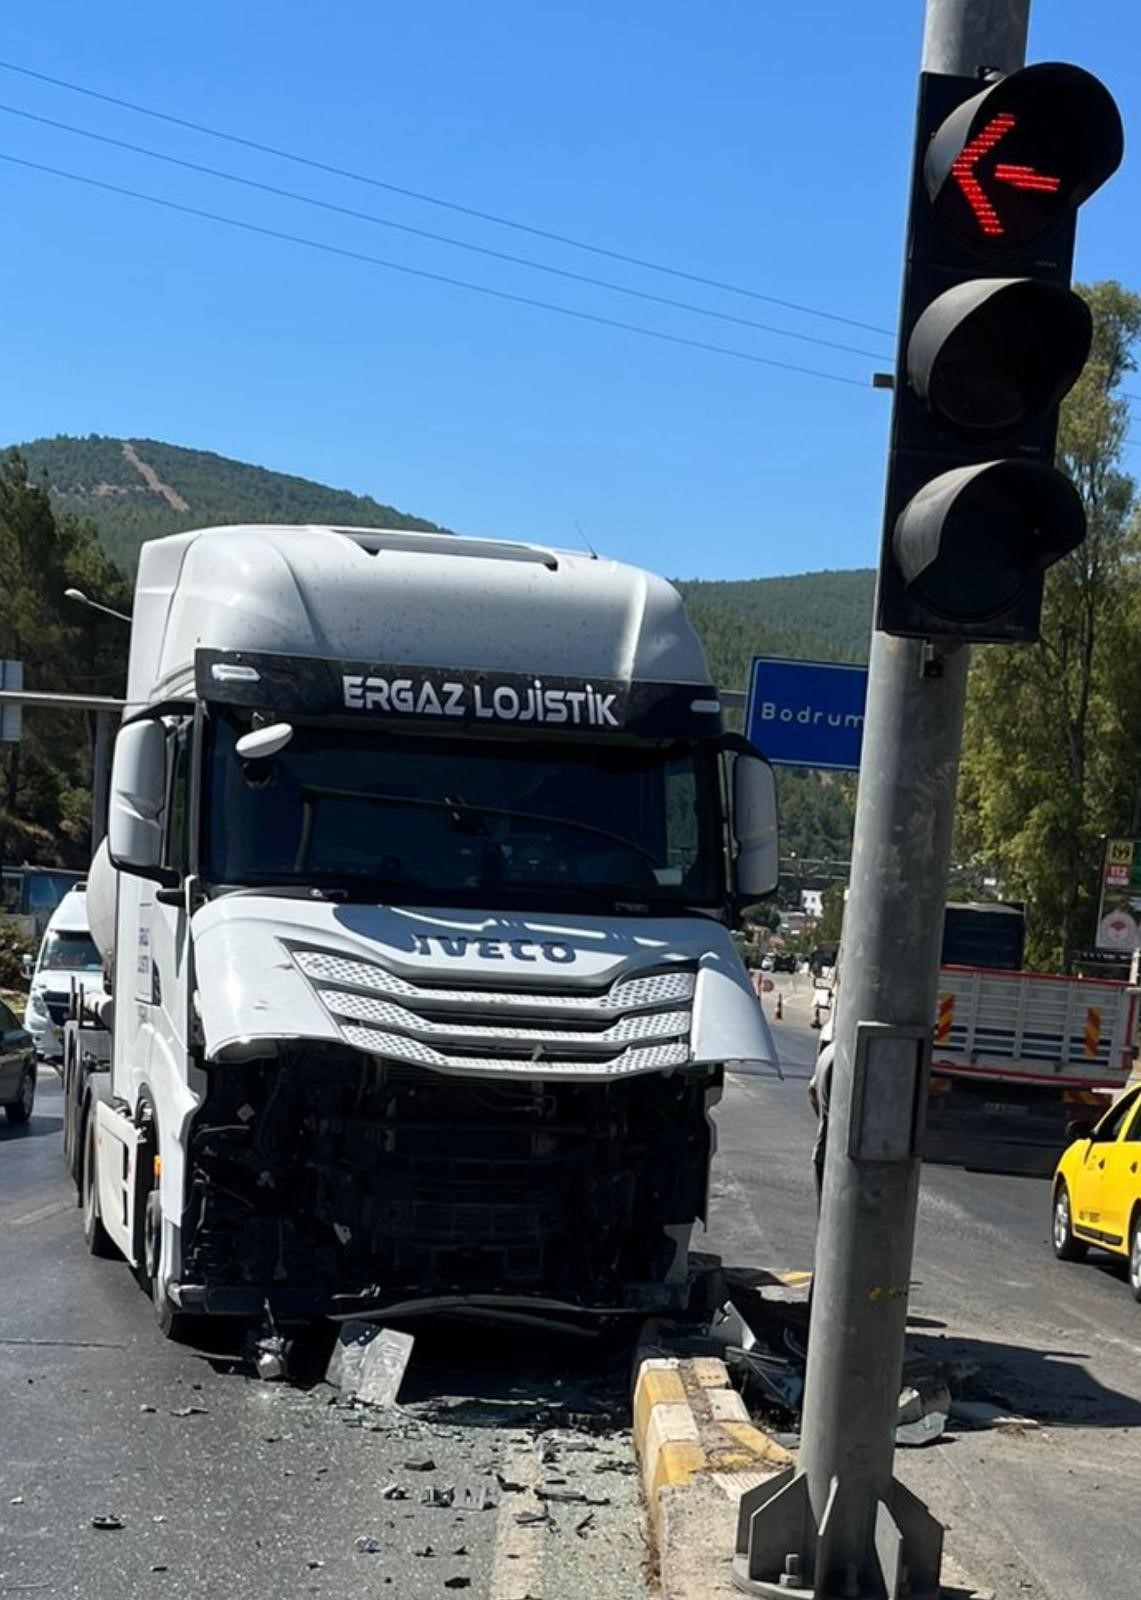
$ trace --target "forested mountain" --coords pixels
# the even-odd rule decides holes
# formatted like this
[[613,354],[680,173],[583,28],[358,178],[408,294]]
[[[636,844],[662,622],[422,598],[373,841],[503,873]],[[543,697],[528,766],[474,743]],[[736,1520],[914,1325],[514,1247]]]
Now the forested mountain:
[[[229,522],[314,522],[434,530],[436,525],[371,499],[213,454],[150,440],[93,436],[41,439],[17,447],[32,487],[21,492],[22,471],[10,462],[5,480],[11,508],[0,534],[11,538],[10,565],[25,573],[28,595],[0,597],[0,641],[7,653],[23,655],[35,687],[72,686],[60,650],[78,673],[77,687],[115,691],[116,653],[122,654],[126,638],[94,613],[78,611],[63,599],[62,589],[82,576],[97,597],[129,608],[129,581],[142,541],[185,528]],[[707,650],[713,679],[725,689],[744,689],[754,653],[825,659],[863,659],[866,655],[873,575],[869,572],[825,572],[794,577],[732,582],[683,581],[680,585]],[[41,756],[35,739],[27,746],[22,773],[18,762],[7,775],[7,796],[0,791],[0,845],[35,859],[84,864],[88,758],[78,716],[60,732],[75,758],[69,767],[54,749]],[[851,830],[852,784],[829,775],[786,770],[780,776],[784,849],[801,859],[846,857]],[[34,608],[30,590],[41,586],[44,590],[35,603],[44,613],[42,663],[22,621]],[[20,828],[18,797],[34,796],[34,827]],[[37,549],[16,534],[22,520],[44,530]],[[47,504],[37,494],[46,479],[59,537],[48,534]]]
[[679,586],[707,645],[717,681],[726,687],[744,687],[751,656],[763,653],[805,659],[865,662],[868,653],[875,574],[870,568],[847,571],[824,571],[785,577],[731,581],[681,580]]
[[130,440],[94,435],[83,438],[62,436],[17,445],[34,483],[46,475],[55,509],[93,521],[109,555],[129,574],[133,573],[139,546],[145,540],[188,528],[236,522],[324,523],[435,530],[437,525],[362,496],[204,451],[143,439]]

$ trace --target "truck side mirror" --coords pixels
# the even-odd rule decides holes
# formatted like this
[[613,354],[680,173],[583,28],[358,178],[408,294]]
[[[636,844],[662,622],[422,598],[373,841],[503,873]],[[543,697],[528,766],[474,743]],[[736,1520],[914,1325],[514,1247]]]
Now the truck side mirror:
[[739,905],[746,905],[773,893],[779,882],[779,845],[775,775],[772,766],[758,753],[746,747],[737,749],[732,756],[731,790],[732,794],[732,832],[735,845],[735,899]]
[[108,850],[112,864],[121,871],[167,884],[176,882],[176,875],[162,865],[162,820],[166,790],[166,735],[162,722],[150,719],[126,724],[117,735],[113,760],[108,823]]

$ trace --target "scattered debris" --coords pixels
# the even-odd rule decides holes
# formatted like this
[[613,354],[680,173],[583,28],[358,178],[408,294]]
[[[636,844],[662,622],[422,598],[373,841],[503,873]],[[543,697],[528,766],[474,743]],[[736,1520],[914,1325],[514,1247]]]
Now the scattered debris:
[[11,1497],[10,1502],[9,1500],[10,1505],[17,1506],[24,1504],[24,1497],[22,1494]]
[[747,1382],[752,1381],[769,1401],[786,1411],[798,1414],[803,1400],[804,1384],[803,1374],[787,1360],[773,1355],[764,1354],[755,1346],[748,1350],[731,1347],[725,1351],[726,1361],[731,1367],[744,1374]]
[[936,1378],[919,1381],[916,1385],[907,1387],[900,1394],[895,1433],[895,1444],[906,1447],[922,1447],[934,1443],[943,1435],[951,1405],[951,1397],[945,1382]]
[[158,1409],[155,1405],[148,1403],[142,1403],[139,1408],[140,1412],[146,1414],[156,1414]]
[[981,1400],[956,1400],[951,1402],[950,1411],[952,1419],[976,1428],[991,1428],[1018,1431],[1036,1431],[1040,1425],[1035,1419],[1011,1413],[1007,1408],[989,1401]]
[[428,1558],[434,1557],[435,1551],[431,1545],[426,1545],[420,1548],[413,1549],[412,1553],[413,1557]]
[[575,1526],[575,1533],[580,1537],[585,1538],[594,1520],[594,1511],[589,1511]]
[[500,1490],[504,1493],[521,1493],[525,1492],[525,1485],[508,1479],[500,1472],[496,1470],[495,1475]]
[[453,1486],[448,1486],[441,1488],[433,1486],[422,1491],[420,1497],[420,1505],[443,1508],[449,1508],[453,1505],[455,1497],[455,1490]]
[[467,1576],[455,1576],[444,1581],[444,1587],[450,1589],[461,1589],[470,1587],[471,1583],[471,1578]]
[[117,1531],[123,1529],[125,1524],[123,1519],[115,1515],[98,1515],[91,1518],[91,1525],[93,1529],[104,1531]]
[[184,1406],[172,1409],[170,1413],[173,1417],[184,1418],[196,1415],[201,1415],[208,1414],[208,1408],[194,1404]]
[[431,1456],[406,1460],[403,1464],[405,1470],[416,1472],[431,1472],[436,1470],[436,1463]]
[[[385,1486],[380,1495],[383,1500],[396,1501],[407,1500],[409,1490],[394,1482]],[[326,1471],[328,1469],[320,1469]]]
[[251,1352],[253,1364],[258,1377],[263,1381],[280,1381],[288,1376],[289,1341],[273,1329],[271,1321],[269,1332],[263,1333],[253,1340]]
[[340,1390],[342,1398],[370,1406],[385,1407],[395,1403],[411,1356],[414,1342],[413,1336],[352,1318],[341,1324],[337,1341],[326,1370],[326,1381]]
[[357,1552],[371,1554],[379,1553],[381,1549],[380,1542],[373,1536],[362,1536],[357,1537],[354,1542],[354,1547]]
[[551,1522],[550,1513],[545,1508],[540,1510],[531,1510],[517,1513],[514,1520],[518,1526],[532,1526]]
[[153,1564],[149,1570],[153,1573],[164,1573],[169,1570],[168,1566],[164,1564]]
[[325,1564],[323,1559],[316,1558],[307,1560],[306,1565],[309,1570],[317,1570],[323,1568]]
[[545,1502],[576,1504],[584,1504],[592,1506],[607,1506],[611,1503],[608,1496],[591,1496],[584,1490],[573,1488],[558,1488],[545,1485],[536,1488],[535,1493],[539,1500]]
[[468,1549],[465,1545],[461,1545],[452,1552],[453,1556],[460,1557],[466,1557],[469,1553]]

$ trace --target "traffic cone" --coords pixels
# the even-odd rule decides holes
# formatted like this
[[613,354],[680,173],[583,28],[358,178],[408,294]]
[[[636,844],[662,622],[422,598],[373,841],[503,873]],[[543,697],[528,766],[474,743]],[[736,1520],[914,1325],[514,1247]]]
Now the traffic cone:
[[778,1021],[783,1020],[783,993],[778,990],[774,1020]]
[[820,1013],[821,1009],[819,1005],[814,1005],[814,1012],[811,1027],[818,1030],[822,1028],[822,1024],[820,1018]]

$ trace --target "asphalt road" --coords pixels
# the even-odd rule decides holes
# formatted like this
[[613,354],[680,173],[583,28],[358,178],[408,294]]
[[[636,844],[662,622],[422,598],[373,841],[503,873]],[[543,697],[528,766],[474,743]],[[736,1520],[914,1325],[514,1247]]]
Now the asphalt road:
[[[1038,1425],[1023,1429],[952,1432],[934,1447],[897,1453],[897,1471],[950,1528],[947,1548],[967,1574],[1001,1600],[1097,1600],[1141,1594],[1141,1538],[1136,1517],[1141,1475],[1141,1309],[1130,1296],[1123,1271],[1108,1262],[1065,1265],[1054,1261],[1049,1242],[1049,1182],[927,1166],[923,1175],[911,1303],[910,1354],[978,1365],[975,1387]],[[784,1082],[773,1075],[731,1079],[718,1117],[720,1140],[709,1243],[731,1262],[784,1269],[811,1267],[816,1207],[809,1158],[814,1123],[804,1093],[817,1045],[802,998],[785,1007],[785,1022],[774,1025],[784,1063]]]
[[[314,1595],[339,1600],[387,1592],[413,1600],[465,1590],[480,1600],[644,1600],[652,1591],[626,1415],[626,1356],[462,1331],[419,1340],[399,1410],[367,1417],[330,1403],[330,1390],[257,1383],[230,1351],[208,1355],[164,1344],[151,1324],[149,1304],[122,1263],[89,1259],[60,1154],[58,1081],[44,1074],[36,1114],[25,1131],[0,1125],[0,1595],[177,1598],[236,1593],[245,1600]],[[976,1387],[1038,1425],[1006,1431],[953,1432],[930,1450],[899,1452],[898,1471],[949,1527],[948,1549],[960,1567],[998,1600],[1092,1600],[1141,1593],[1135,1486],[1141,1479],[1141,1316],[1116,1268],[1056,1264],[1049,1249],[1048,1185],[929,1167],[924,1175],[912,1300],[911,1353],[977,1365]],[[708,1242],[731,1263],[780,1269],[811,1267],[816,1214],[808,1156],[814,1127],[804,1094],[816,1045],[802,998],[776,1027],[784,1074],[730,1079],[718,1117],[720,1145]],[[549,1502],[554,1522],[533,1522],[537,1487],[579,1491],[608,1505]],[[450,1507],[420,1500],[451,1488]],[[122,1520],[119,1530],[91,1526],[102,1515]],[[385,1499],[390,1484],[408,1498]]]
[[[231,1352],[199,1353],[163,1342],[152,1322],[150,1305],[123,1262],[90,1259],[61,1159],[59,1084],[54,1073],[41,1073],[37,1110],[25,1130],[0,1122],[0,1594],[88,1600],[321,1597],[346,1600],[387,1593],[413,1600],[465,1591],[480,1600],[643,1600],[649,1591],[644,1521],[626,1418],[629,1352],[592,1353],[542,1341],[459,1330],[419,1340],[397,1410],[365,1415],[331,1403],[333,1391],[257,1382]],[[541,1501],[535,1489],[587,1498]],[[114,1517],[122,1527],[98,1530],[92,1519]],[[319,1373],[324,1351],[314,1350],[310,1362]]]

